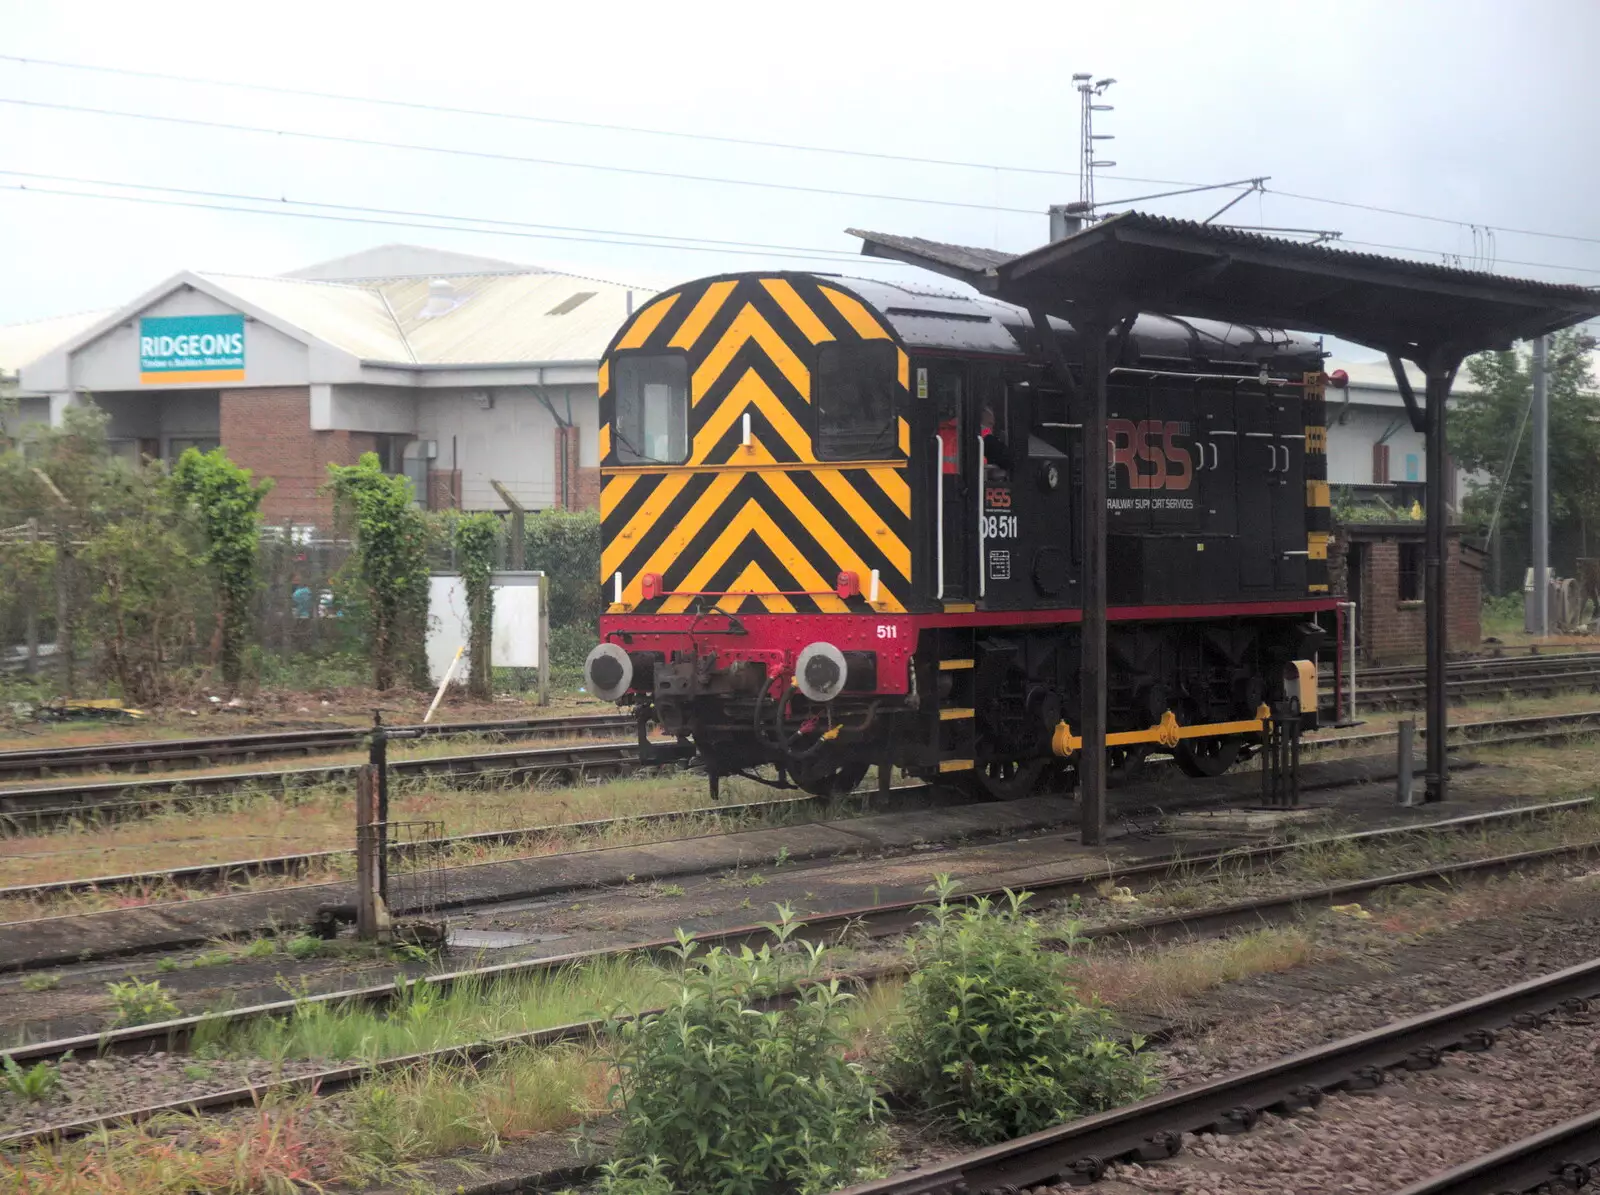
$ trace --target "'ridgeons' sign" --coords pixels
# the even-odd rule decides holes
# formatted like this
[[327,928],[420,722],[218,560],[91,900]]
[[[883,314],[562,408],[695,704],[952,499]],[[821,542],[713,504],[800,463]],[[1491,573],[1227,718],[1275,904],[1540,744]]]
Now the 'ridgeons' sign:
[[207,383],[245,380],[244,316],[238,314],[144,318],[140,320],[140,379],[142,384]]

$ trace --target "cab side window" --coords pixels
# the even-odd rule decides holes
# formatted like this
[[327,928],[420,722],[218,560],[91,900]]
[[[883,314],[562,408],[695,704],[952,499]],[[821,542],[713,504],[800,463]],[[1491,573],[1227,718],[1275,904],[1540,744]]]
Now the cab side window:
[[897,455],[898,433],[894,403],[898,354],[893,344],[884,340],[852,343],[825,342],[820,348],[812,398],[816,411],[816,456],[823,460],[859,460],[882,459]]
[[688,458],[688,366],[685,354],[668,354],[629,354],[615,358],[615,440],[617,460],[625,464],[683,464]]

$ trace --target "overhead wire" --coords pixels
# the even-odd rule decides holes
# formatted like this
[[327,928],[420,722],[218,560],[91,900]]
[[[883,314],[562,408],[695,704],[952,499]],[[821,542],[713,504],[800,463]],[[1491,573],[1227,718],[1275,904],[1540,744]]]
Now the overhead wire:
[[[1080,177],[1075,171],[870,150],[564,118],[526,113],[245,81],[0,53],[0,62],[72,71],[366,105],[465,116],[790,151],[1055,177]],[[1358,201],[1319,196],[1272,187],[1265,189],[1280,197],[1454,226],[1599,245],[1600,237],[1490,224]],[[1134,182],[1189,187],[1206,186],[1189,180],[1102,174],[1098,177]],[[991,205],[965,205],[1012,212],[1020,210]],[[904,197],[889,197],[916,202],[938,202]]]
[[[716,249],[760,249],[853,260],[857,255],[853,251],[776,243],[754,242],[684,235],[549,224],[500,218],[387,208],[276,196],[166,186],[118,180],[13,170],[0,168],[0,176],[88,186],[110,187],[185,196],[258,203],[276,206],[319,208],[337,211],[498,226],[603,237],[647,238],[653,241],[674,242],[694,242]],[[660,247],[687,247],[667,244]]]
[[[1036,175],[1078,178],[1080,172],[1042,167],[1032,167],[849,148],[583,120],[355,94],[236,80],[73,62],[0,53],[0,62],[212,87],[474,117],[772,149],[919,164]],[[1201,186],[1193,181],[1100,174],[1101,178],[1160,185]]]
[[[462,223],[429,223],[364,216],[204,202],[157,196],[122,195],[20,184],[0,184],[0,191],[6,191],[158,206],[357,224],[535,239],[725,254],[741,252],[736,249],[707,245],[666,243],[524,231],[512,228],[484,228]],[[763,251],[763,256],[800,260],[877,265],[893,265],[898,263],[866,257],[845,256],[841,250],[798,253]],[[828,252],[839,252],[841,256],[828,256]]]
[[422,152],[497,161],[764,189],[975,210],[996,211],[1033,216],[1039,214],[1033,209],[928,197],[856,191],[810,185],[709,175],[521,155],[492,151],[289,129],[281,129],[224,121],[0,96],[0,104],[72,113],[173,124],[181,126],[415,152]]

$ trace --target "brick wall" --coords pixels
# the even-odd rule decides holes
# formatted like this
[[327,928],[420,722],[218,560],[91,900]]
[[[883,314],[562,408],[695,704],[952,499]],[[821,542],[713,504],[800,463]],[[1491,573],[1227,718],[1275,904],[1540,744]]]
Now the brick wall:
[[252,469],[258,478],[271,478],[276,484],[263,503],[263,516],[268,523],[302,522],[332,527],[332,501],[319,491],[327,479],[327,464],[354,464],[362,453],[376,449],[376,438],[373,434],[343,431],[313,431],[310,426],[310,399],[307,387],[224,390],[219,395],[220,440],[230,457],[241,466]]
[[[580,465],[580,428],[573,425],[558,429],[553,442],[555,487],[553,506],[559,509],[597,510],[599,505],[600,476],[598,467],[585,467]],[[562,492],[561,481],[564,475],[567,479],[565,498]]]
[[[1360,594],[1356,595],[1361,625],[1362,659],[1369,664],[1403,662],[1424,658],[1426,650],[1424,602],[1400,600],[1400,558],[1402,541],[1422,547],[1422,535],[1351,534],[1339,528],[1330,557],[1330,579],[1335,595],[1349,597],[1348,553],[1352,543],[1359,543],[1364,551]],[[1463,553],[1459,534],[1452,532],[1447,543],[1446,574],[1447,598],[1447,652],[1464,652],[1476,648],[1481,643],[1481,567],[1475,553]],[[1419,586],[1425,583],[1425,573],[1419,573]]]

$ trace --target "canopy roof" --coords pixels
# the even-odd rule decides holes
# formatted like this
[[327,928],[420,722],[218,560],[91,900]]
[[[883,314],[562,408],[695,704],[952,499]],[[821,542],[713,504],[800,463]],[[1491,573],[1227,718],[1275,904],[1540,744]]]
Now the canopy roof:
[[863,253],[915,264],[961,280],[995,298],[1069,319],[1091,313],[1118,318],[1139,311],[1324,333],[1420,361],[1436,353],[1452,359],[1555,331],[1600,313],[1600,291],[1573,285],[1546,283],[1289,241],[1220,226],[1127,212],[1021,255],[851,229],[864,240]]

